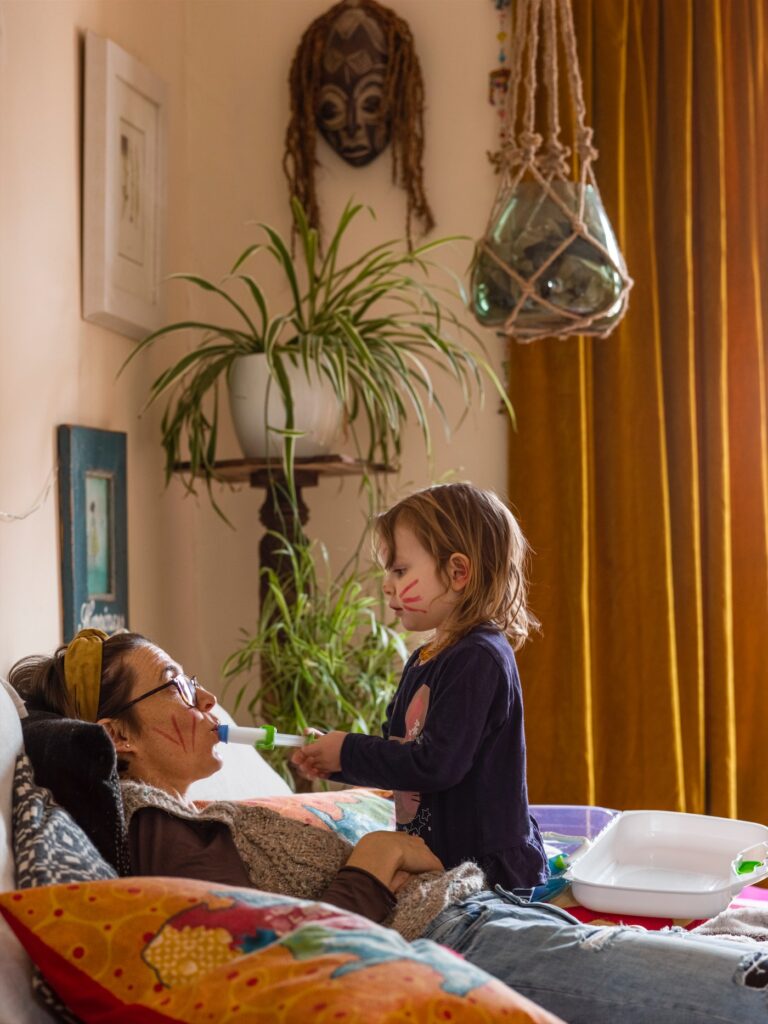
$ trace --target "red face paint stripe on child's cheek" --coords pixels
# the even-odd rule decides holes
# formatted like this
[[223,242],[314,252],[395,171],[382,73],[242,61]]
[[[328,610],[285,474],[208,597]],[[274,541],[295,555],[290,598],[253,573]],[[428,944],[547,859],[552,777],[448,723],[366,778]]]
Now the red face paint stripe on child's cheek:
[[403,598],[405,594],[418,584],[419,580],[417,579],[409,583],[402,591],[400,595],[401,599]]

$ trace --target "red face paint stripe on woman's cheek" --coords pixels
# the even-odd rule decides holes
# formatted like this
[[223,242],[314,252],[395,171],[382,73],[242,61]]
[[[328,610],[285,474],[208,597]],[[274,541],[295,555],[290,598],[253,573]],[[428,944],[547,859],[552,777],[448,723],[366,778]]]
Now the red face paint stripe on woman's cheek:
[[179,726],[177,720],[175,716],[172,717],[172,722],[178,738],[178,740],[183,750],[186,752],[186,746],[184,738]]
[[[186,750],[184,741],[180,734],[176,737],[169,734],[159,727],[153,727],[153,731],[157,733],[174,745],[182,747],[182,750]],[[178,726],[177,731],[178,733]]]

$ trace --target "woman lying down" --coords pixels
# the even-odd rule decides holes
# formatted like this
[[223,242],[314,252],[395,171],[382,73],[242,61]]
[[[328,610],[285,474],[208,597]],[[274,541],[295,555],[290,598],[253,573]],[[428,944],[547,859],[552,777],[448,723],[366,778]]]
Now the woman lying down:
[[526,902],[498,887],[490,892],[478,867],[469,862],[447,871],[420,839],[397,831],[367,834],[354,846],[332,833],[286,819],[266,808],[218,801],[199,811],[186,796],[190,785],[220,768],[215,698],[158,646],[136,633],[111,636],[87,629],[51,657],[27,657],[12,668],[9,681],[33,708],[101,724],[115,744],[128,829],[133,874],[189,877],[331,903],[396,929],[405,939],[428,938],[446,946],[571,1024],[692,1024],[768,1022],[768,956],[759,944],[742,944],[708,935],[583,925],[561,908]]

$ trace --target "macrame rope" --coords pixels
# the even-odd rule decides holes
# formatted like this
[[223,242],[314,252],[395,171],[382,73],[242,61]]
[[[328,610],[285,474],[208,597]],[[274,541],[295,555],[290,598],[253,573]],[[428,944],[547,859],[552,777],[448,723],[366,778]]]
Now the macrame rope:
[[547,121],[548,133],[541,164],[549,176],[565,177],[567,173],[567,158],[570,150],[560,142],[559,136],[561,128],[559,118],[558,86],[559,82],[556,48],[557,42],[556,9],[553,4],[548,4],[544,12],[546,19],[546,31],[544,35],[544,54],[545,78],[547,89]]
[[517,116],[517,107],[521,76],[523,47],[527,36],[526,27],[527,9],[524,4],[515,4],[516,18],[512,35],[513,43],[510,55],[510,80],[508,94],[507,144],[513,141]]
[[536,90],[537,86],[536,75],[536,61],[538,45],[538,23],[541,0],[528,0],[529,6],[528,39],[528,61],[525,78],[525,88],[526,98],[524,116],[524,130],[518,135],[518,146],[523,164],[526,165],[534,162],[543,138],[535,130]]
[[577,126],[577,150],[580,160],[584,163],[590,163],[598,158],[598,153],[592,146],[593,130],[586,126],[586,110],[583,94],[583,86],[578,61],[575,33],[570,0],[559,0],[564,47],[566,53],[571,92],[575,107]]
[[[570,0],[516,0],[510,19],[511,49],[506,131],[500,150],[490,157],[502,179],[483,239],[478,244],[478,252],[489,257],[517,286],[521,294],[504,323],[504,333],[526,341],[539,337],[605,333],[605,327],[595,324],[605,316],[605,309],[591,314],[576,313],[555,305],[536,291],[536,283],[579,237],[603,256],[621,277],[622,287],[615,303],[624,302],[632,283],[621,258],[616,266],[616,253],[610,253],[602,242],[591,234],[583,216],[588,185],[599,201],[599,191],[591,166],[599,155],[592,143],[593,131],[586,123],[586,112]],[[529,217],[532,221],[543,202],[550,201],[561,210],[571,230],[529,277],[525,277],[498,254],[492,246],[492,229],[523,178],[536,182],[541,190],[541,200]],[[568,88],[575,115],[574,150],[577,160],[576,182],[569,174],[570,147],[560,139],[558,43],[558,31],[565,56]],[[524,304],[531,301],[563,321],[555,332],[551,326],[527,326],[517,321]],[[537,68],[540,45],[546,94],[545,139],[536,129]],[[576,187],[578,200],[576,211],[563,200],[562,182]]]

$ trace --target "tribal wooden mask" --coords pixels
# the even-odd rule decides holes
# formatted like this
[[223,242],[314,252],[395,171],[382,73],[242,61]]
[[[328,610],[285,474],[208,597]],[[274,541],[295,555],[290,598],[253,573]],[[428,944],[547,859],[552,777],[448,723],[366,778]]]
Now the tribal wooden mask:
[[287,130],[283,164],[291,194],[301,201],[311,226],[320,226],[320,210],[314,173],[318,165],[317,138],[320,134],[343,160],[355,167],[365,167],[389,146],[392,152],[393,179],[407,193],[406,234],[410,245],[412,220],[418,221],[423,232],[431,230],[435,222],[426,196],[423,178],[424,128],[424,87],[410,26],[393,11],[375,0],[341,0],[309,25],[297,48],[290,70],[291,115]]
[[316,118],[318,129],[331,147],[348,163],[354,166],[364,166],[376,158],[389,143],[391,131],[391,116],[385,105],[385,78],[389,56],[384,28],[373,12],[358,6],[351,6],[341,10],[330,27],[322,58]]

